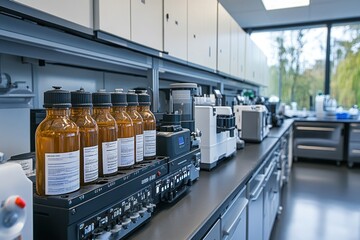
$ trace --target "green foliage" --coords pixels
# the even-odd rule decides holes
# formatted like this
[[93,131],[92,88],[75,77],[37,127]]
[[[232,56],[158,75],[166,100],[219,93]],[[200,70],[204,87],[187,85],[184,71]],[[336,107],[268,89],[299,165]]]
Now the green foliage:
[[334,41],[334,59],[332,64],[333,68],[333,73],[331,79],[331,92],[333,96],[337,99],[338,103],[347,108],[348,108],[355,104],[360,105],[360,36],[360,24],[354,24],[352,25],[342,26],[343,36],[350,36],[349,39],[342,40],[338,40]]
[[355,104],[360,105],[360,50],[355,53],[351,53],[353,52],[348,53],[346,57],[337,65],[336,71],[332,77],[331,86],[332,93],[339,103],[343,106],[348,108]]
[[325,66],[324,61],[319,61],[310,69],[304,69],[303,65],[305,64],[302,60],[303,49],[307,42],[304,37],[307,34],[308,30],[300,29],[291,31],[291,37],[290,41],[294,43],[289,46],[285,46],[285,40],[284,32],[278,35],[275,40],[277,48],[278,58],[278,67],[277,76],[272,68],[270,78],[271,76],[270,85],[272,86],[271,91],[275,86],[271,84],[277,83],[275,87],[279,86],[279,81],[281,81],[281,100],[286,103],[297,102],[300,108],[304,107],[309,108],[309,95],[314,96],[318,89],[323,89],[324,75],[324,68]]

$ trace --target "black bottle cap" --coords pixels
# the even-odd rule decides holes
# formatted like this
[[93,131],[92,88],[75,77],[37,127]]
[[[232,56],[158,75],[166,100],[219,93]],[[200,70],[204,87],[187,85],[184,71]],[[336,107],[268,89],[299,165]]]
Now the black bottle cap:
[[57,86],[53,86],[54,89],[53,90],[49,90],[45,92],[44,93],[44,103],[43,107],[46,108],[70,108],[71,106],[71,97],[70,92],[65,90],[61,90],[61,87]]
[[71,101],[72,107],[91,107],[92,105],[92,96],[90,92],[84,92],[86,91],[82,88],[79,88],[81,89],[73,92],[71,92]]
[[146,93],[148,92],[144,91],[138,94],[138,101],[140,106],[149,106],[151,105],[150,96]]
[[127,98],[128,106],[138,106],[138,96],[135,92],[134,90],[129,90],[127,94]]
[[103,89],[102,89],[97,92],[93,93],[92,94],[92,98],[93,106],[96,107],[110,107],[112,106],[111,101],[111,94]]
[[112,105],[115,106],[126,106],[128,105],[127,100],[127,95],[124,91],[123,93],[123,89],[115,89],[115,92],[111,93],[111,97]]

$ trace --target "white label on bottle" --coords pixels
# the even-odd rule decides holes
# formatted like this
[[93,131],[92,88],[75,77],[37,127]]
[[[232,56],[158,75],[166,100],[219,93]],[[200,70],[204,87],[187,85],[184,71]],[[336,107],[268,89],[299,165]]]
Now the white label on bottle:
[[103,142],[102,145],[103,166],[103,174],[111,174],[116,172],[118,168],[118,156],[117,141],[114,141],[110,142]]
[[136,163],[143,161],[144,153],[144,135],[142,134],[138,135],[136,135]]
[[80,154],[79,150],[71,152],[63,153],[45,153],[45,195],[56,195],[69,193],[79,189],[80,185]]
[[98,178],[98,146],[93,146],[91,147],[84,147],[83,151],[84,159],[84,182],[86,183],[94,181]]
[[156,154],[156,130],[148,130],[144,131],[144,157],[155,156]]
[[135,146],[134,147],[135,142],[134,141],[134,137],[130,137],[128,138],[119,138],[118,141],[118,151],[119,159],[118,166],[121,167],[125,167],[133,165],[135,162],[134,154],[134,150]]

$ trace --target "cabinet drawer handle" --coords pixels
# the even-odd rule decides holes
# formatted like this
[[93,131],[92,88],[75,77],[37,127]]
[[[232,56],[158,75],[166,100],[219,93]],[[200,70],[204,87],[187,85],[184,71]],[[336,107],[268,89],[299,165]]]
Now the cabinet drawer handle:
[[355,123],[352,123],[351,126],[353,127],[357,127],[359,125]]
[[329,151],[336,151],[336,148],[332,147],[328,147],[312,146],[298,145],[297,148],[299,149],[310,150],[314,150]]
[[244,211],[244,209],[245,211],[248,204],[248,200],[245,200],[245,202],[241,209],[235,218],[235,219],[230,226],[226,229],[224,229],[223,234],[224,235],[223,239],[227,239],[231,232],[238,224],[241,220],[241,216]]
[[311,127],[299,126],[295,128],[298,130],[313,131],[324,131],[331,132],[335,130],[335,128],[318,127]]
[[352,130],[352,132],[356,133],[360,133],[360,129],[356,129]]
[[354,149],[353,148],[352,153],[359,154],[360,154],[360,150],[358,149]]

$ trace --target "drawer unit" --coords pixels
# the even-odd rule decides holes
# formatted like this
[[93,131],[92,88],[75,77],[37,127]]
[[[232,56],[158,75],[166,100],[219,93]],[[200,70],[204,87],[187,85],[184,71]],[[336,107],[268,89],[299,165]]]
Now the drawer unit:
[[234,199],[230,205],[225,212],[221,216],[221,239],[235,240],[246,240],[247,218],[247,209],[248,201],[246,197],[246,186],[240,192]]
[[263,174],[264,170],[262,165],[250,180],[247,186],[248,188],[248,197],[249,201],[248,208],[248,223],[247,230],[248,238],[246,239],[253,240],[263,240],[263,231],[264,227],[263,222],[264,213],[263,209],[264,201],[264,187],[265,175]]
[[221,225],[220,220],[219,218],[216,222],[206,235],[203,239],[204,240],[220,240],[221,238],[220,239],[221,231]]
[[293,153],[295,158],[299,157],[332,160],[339,162],[344,160],[344,123],[312,122],[296,122],[294,129],[294,149]]
[[348,144],[348,159],[347,159],[349,168],[350,167],[352,167],[354,163],[360,163],[360,123],[353,123],[349,124]]

